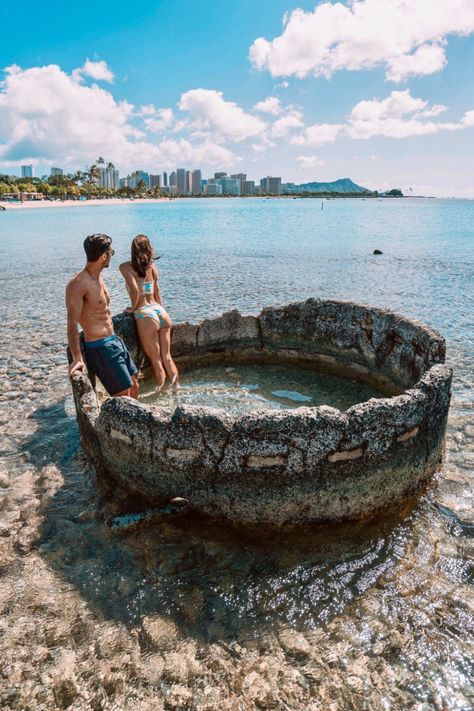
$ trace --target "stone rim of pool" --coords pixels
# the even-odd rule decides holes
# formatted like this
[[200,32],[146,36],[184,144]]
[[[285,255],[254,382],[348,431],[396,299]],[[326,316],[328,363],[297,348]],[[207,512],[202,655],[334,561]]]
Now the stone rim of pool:
[[[109,398],[100,404],[89,375],[78,373],[71,379],[82,444],[96,469],[117,478],[124,486],[153,503],[178,496],[188,499],[192,507],[203,513],[241,523],[279,526],[371,516],[416,492],[429,480],[441,463],[451,391],[452,370],[445,365],[445,340],[428,326],[385,309],[341,301],[310,299],[304,302],[266,308],[257,316],[240,314],[237,310],[195,324],[181,323],[173,327],[172,352],[179,367],[215,363],[291,363],[365,381],[387,393],[387,397],[356,404],[344,412],[326,405],[278,411],[267,408],[239,415],[208,407],[187,405],[173,408],[142,404],[129,398]],[[138,344],[133,317],[128,312],[114,317],[115,331],[124,339],[140,369],[146,368],[146,360]]]

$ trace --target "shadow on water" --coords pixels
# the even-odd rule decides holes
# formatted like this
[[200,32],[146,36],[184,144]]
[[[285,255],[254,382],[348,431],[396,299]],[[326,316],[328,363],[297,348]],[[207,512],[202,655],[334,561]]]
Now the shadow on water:
[[209,641],[250,638],[281,625],[307,629],[329,621],[368,589],[403,555],[410,533],[409,509],[374,523],[312,527],[294,532],[243,531],[188,512],[177,517],[165,516],[157,522],[129,533],[113,534],[106,522],[111,516],[143,510],[143,505],[132,499],[110,481],[99,481],[80,450],[77,426],[68,401],[62,401],[36,411],[33,416],[39,429],[23,444],[30,460],[41,472],[38,485],[44,519],[38,544],[40,552],[51,567],[66,581],[77,589],[97,615],[132,625],[139,624],[144,615],[155,614],[171,617],[185,634]]

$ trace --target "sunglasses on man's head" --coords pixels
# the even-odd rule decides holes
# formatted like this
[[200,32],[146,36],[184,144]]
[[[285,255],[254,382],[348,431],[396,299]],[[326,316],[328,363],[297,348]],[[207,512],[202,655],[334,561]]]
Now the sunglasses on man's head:
[[107,250],[107,254],[108,253],[112,256],[114,256],[115,252],[115,250],[111,248]]

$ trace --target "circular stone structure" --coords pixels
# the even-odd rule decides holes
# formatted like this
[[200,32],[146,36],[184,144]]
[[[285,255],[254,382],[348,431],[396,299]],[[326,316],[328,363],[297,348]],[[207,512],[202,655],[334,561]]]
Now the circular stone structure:
[[[140,403],[130,398],[108,398],[100,404],[91,376],[77,372],[71,379],[82,443],[94,466],[154,503],[174,497],[185,497],[197,511],[240,523],[280,526],[369,516],[415,492],[426,483],[441,464],[453,371],[444,365],[445,341],[440,335],[423,324],[387,310],[346,302],[311,299],[304,302],[264,309],[258,316],[241,315],[237,310],[195,324],[183,323],[173,326],[172,353],[179,367],[244,363],[283,363],[358,379],[372,384],[388,396],[358,404],[343,412],[328,406],[308,407],[279,411],[270,408],[237,415],[202,406],[179,406],[173,409]],[[133,316],[126,313],[114,317],[114,324],[141,370],[148,366],[137,339]]]

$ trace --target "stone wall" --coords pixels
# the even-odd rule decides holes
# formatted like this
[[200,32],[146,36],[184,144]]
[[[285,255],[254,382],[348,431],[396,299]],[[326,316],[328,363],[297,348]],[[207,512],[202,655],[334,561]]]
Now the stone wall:
[[[385,310],[348,303],[310,299],[306,302],[262,311],[258,317],[241,315],[236,310],[197,325],[179,323],[173,330],[173,354],[182,365],[214,360],[287,361],[324,368],[368,380],[400,394],[359,404],[344,413],[331,407],[303,408],[285,411],[265,410],[238,416],[204,407],[178,407],[174,410],[141,404],[128,398],[110,398],[99,408],[87,376],[79,374],[72,380],[83,444],[94,463],[152,502],[177,495],[188,499],[198,511],[240,522],[280,525],[366,516],[396,502],[424,484],[440,464],[450,395],[451,371],[444,364],[444,340],[425,326]],[[114,319],[116,329],[140,363],[146,364],[137,346],[133,318],[126,313]]]

